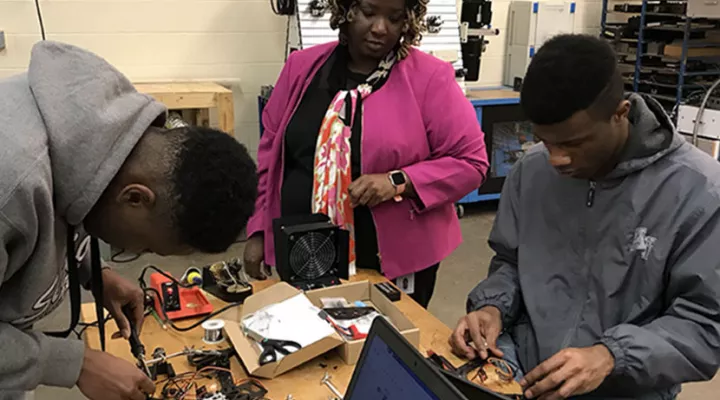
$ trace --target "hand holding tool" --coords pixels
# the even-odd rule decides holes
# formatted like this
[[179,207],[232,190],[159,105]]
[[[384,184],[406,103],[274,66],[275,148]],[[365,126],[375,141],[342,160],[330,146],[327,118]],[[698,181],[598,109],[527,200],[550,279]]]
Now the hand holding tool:
[[139,338],[138,332],[134,323],[132,310],[127,305],[122,308],[123,313],[128,321],[130,329],[130,335],[129,340],[131,352],[138,362],[138,367],[150,377],[151,374],[145,360],[145,348]]

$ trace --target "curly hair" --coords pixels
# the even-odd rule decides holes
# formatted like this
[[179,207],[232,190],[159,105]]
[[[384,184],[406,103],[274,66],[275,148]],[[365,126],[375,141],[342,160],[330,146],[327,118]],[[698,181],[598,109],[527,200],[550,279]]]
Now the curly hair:
[[254,210],[258,181],[256,166],[246,148],[232,137],[218,130],[195,126],[174,129],[170,131],[179,134],[181,140],[171,175],[172,187],[172,213],[174,224],[179,231],[181,241],[197,250],[207,253],[217,253],[225,251],[241,234]]
[[[427,29],[425,19],[429,0],[405,0],[405,24],[400,42],[400,47],[398,51],[398,59],[403,59],[408,55],[412,46],[419,45],[422,38],[422,33]],[[331,12],[330,23],[331,29],[340,29],[340,39],[343,40],[343,31],[342,27],[349,23],[355,8],[361,0],[328,0],[328,7]]]

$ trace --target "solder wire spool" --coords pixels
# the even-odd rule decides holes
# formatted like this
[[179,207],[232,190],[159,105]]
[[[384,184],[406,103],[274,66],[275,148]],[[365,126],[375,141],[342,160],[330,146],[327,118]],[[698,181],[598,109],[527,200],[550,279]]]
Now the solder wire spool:
[[214,344],[218,344],[224,340],[223,334],[223,330],[225,325],[224,321],[220,320],[208,320],[201,325],[204,330],[203,342],[210,345]]

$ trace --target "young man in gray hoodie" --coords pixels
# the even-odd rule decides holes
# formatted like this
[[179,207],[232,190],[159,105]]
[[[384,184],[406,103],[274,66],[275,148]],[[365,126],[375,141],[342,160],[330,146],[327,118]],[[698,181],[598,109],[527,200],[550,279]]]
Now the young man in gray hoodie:
[[144,295],[137,285],[123,279],[109,268],[102,269],[97,251],[88,258],[89,234],[131,252],[149,251],[163,255],[223,251],[237,239],[253,211],[257,186],[255,165],[244,147],[230,136],[212,129],[198,128],[163,129],[166,108],[148,96],[137,93],[125,77],[101,58],[73,46],[44,41],[34,46],[28,72],[0,81],[0,355],[0,399],[19,399],[39,385],[77,387],[92,400],[140,400],[153,391],[153,383],[133,364],[99,351],[87,349],[82,341],[64,338],[65,334],[45,334],[34,330],[32,325],[58,307],[70,287],[74,324],[78,313],[80,284],[90,287],[115,319],[124,338],[129,337],[129,324],[121,309],[125,308],[137,326],[141,326],[144,309]]
[[712,379],[720,361],[720,165],[681,137],[660,105],[652,98],[635,94],[625,95],[614,51],[604,40],[589,36],[563,35],[547,41],[533,58],[523,83],[521,105],[542,144],[531,149],[514,167],[506,179],[489,244],[495,252],[488,277],[468,295],[467,316],[461,319],[450,341],[456,353],[469,357],[504,356],[520,370],[518,376],[528,398],[561,399],[570,397],[602,399],[673,399],[682,383]]

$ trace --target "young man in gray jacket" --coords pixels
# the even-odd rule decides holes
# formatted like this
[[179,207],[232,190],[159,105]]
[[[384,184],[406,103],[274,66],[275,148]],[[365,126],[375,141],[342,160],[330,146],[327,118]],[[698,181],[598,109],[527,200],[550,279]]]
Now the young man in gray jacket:
[[[98,252],[86,257],[90,241],[86,233],[131,252],[149,251],[164,255],[187,253],[193,251],[222,252],[237,239],[253,211],[257,183],[255,166],[244,147],[224,133],[204,128],[162,129],[166,108],[146,95],[137,93],[126,78],[101,58],[73,46],[43,41],[33,48],[28,72],[0,82],[0,399],[20,399],[39,385],[71,387],[75,385],[92,400],[142,400],[153,391],[153,383],[133,364],[102,352],[86,349],[82,341],[34,331],[32,325],[58,307],[69,287],[73,304],[73,317],[77,317],[80,285],[90,286],[116,321],[124,337],[129,337],[129,324],[121,309],[125,306],[137,326],[141,325],[144,309],[144,295],[137,285],[123,279],[110,269],[101,269]],[[91,280],[91,258],[95,273]]]
[[682,383],[712,379],[720,361],[720,164],[681,138],[661,106],[649,97],[625,94],[614,51],[602,39],[578,35],[562,35],[547,41],[533,58],[523,83],[521,105],[542,144],[531,149],[513,168],[506,180],[489,243],[494,252],[489,276],[470,293],[467,304],[468,315],[461,319],[450,341],[456,353],[469,357],[504,356],[527,374],[519,379],[528,398],[561,399],[587,394],[594,399],[673,399]]

